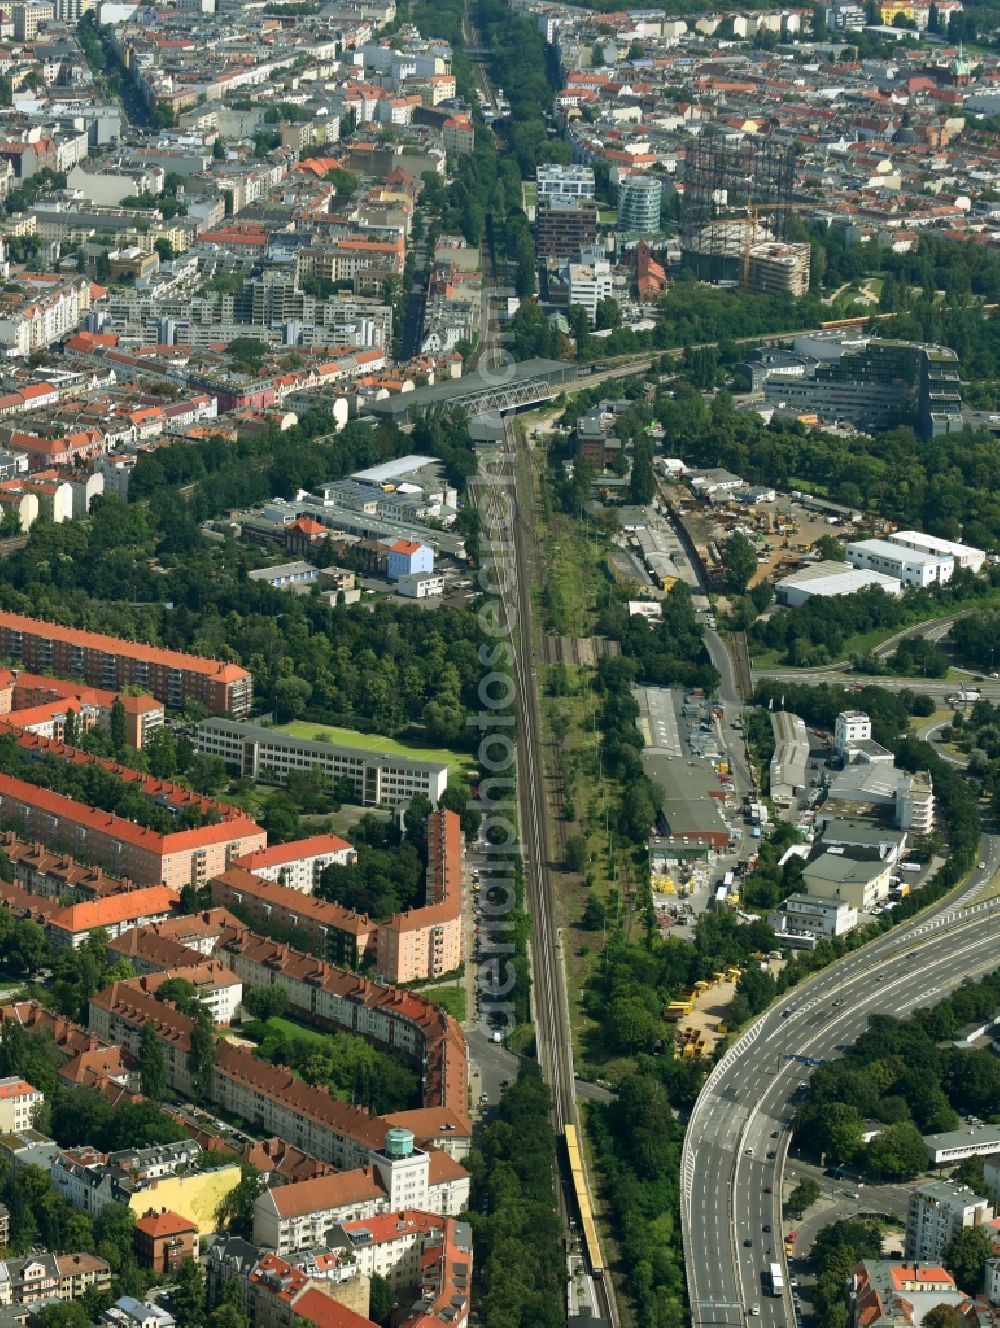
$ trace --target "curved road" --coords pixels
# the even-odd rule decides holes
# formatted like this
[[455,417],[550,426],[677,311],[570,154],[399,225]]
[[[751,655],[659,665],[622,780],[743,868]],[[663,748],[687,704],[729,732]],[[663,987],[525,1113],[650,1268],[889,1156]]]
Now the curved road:
[[681,1170],[682,1225],[693,1325],[745,1325],[752,1305],[760,1306],[760,1328],[794,1323],[790,1299],[768,1296],[764,1279],[769,1262],[784,1262],[780,1204],[781,1180],[800,1083],[807,1081],[811,1066],[794,1057],[828,1059],[857,1038],[871,1013],[903,1014],[934,1001],[969,977],[996,968],[1000,951],[1000,901],[974,902],[1000,867],[1000,836],[984,836],[981,852],[987,867],[974,873],[959,897],[900,927],[820,973],[770,1008],[734,1045],[712,1073],[693,1110],[685,1138]]

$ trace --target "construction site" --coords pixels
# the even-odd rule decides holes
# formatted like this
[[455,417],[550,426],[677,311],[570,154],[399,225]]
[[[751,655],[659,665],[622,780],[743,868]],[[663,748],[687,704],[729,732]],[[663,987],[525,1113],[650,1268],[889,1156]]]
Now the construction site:
[[690,144],[685,166],[680,235],[683,258],[700,279],[717,284],[741,285],[744,289],[763,294],[806,295],[810,281],[810,246],[789,241],[792,217],[797,209],[816,206],[793,201],[794,147],[760,135],[735,143],[705,134]]

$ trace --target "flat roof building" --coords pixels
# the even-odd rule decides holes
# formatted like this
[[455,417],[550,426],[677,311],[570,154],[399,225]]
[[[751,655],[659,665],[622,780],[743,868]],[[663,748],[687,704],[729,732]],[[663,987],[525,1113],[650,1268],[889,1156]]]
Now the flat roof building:
[[321,741],[295,737],[278,729],[213,717],[199,723],[195,741],[199,752],[220,758],[230,768],[245,776],[282,782],[290,771],[318,768],[332,781],[348,777],[354,785],[354,799],[360,804],[371,806],[400,806],[420,793],[437,803],[448,784],[448,768],[446,764]]
[[731,844],[731,834],[722,814],[725,794],[711,758],[695,751],[687,734],[682,734],[678,711],[684,695],[666,688],[638,687],[632,690],[640,708],[637,724],[644,740],[643,771],[661,788],[660,817],[665,824],[666,837],[681,846],[705,846],[712,852],[725,852]]
[[884,538],[888,543],[901,546],[909,549],[952,558],[955,566],[977,573],[981,571],[986,559],[985,552],[976,548],[921,532],[910,530],[892,532]]
[[895,596],[902,593],[902,585],[898,579],[877,571],[855,568],[846,563],[830,560],[825,560],[803,568],[778,582],[775,588],[777,603],[795,608],[813,597],[828,597],[852,594],[869,587],[878,586],[887,594]]
[[935,1165],[949,1165],[973,1157],[1000,1154],[1000,1125],[971,1125],[955,1130],[924,1136],[924,1142],[928,1149],[931,1163]]
[[955,564],[953,556],[905,546],[879,538],[848,543],[845,552],[847,561],[855,568],[874,571],[896,579],[908,587],[924,587],[934,584],[944,584],[951,580]]
[[799,795],[807,790],[810,747],[808,735],[804,721],[799,717],[782,710],[770,712],[774,744],[774,751],[770,765],[770,794],[773,800],[787,805],[795,803]]

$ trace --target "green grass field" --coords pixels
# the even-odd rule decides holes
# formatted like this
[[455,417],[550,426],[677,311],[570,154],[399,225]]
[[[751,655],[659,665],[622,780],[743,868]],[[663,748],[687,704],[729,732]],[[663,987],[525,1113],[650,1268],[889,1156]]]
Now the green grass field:
[[310,740],[323,740],[372,752],[443,763],[449,765],[449,770],[457,772],[473,768],[472,757],[449,750],[405,743],[378,735],[362,733],[343,728],[304,721],[296,721],[277,727],[294,737]]
[[423,990],[422,994],[442,1007],[454,1018],[463,1024],[467,1016],[467,995],[466,988],[461,984],[428,987]]
[[304,1024],[278,1016],[272,1016],[266,1022],[267,1028],[285,1036],[298,1038],[316,1043],[318,1047],[324,1046],[329,1035],[318,1031]]

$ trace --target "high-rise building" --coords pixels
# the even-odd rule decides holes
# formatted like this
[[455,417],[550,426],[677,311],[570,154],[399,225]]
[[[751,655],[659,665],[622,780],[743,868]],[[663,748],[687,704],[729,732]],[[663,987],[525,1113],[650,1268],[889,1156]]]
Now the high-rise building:
[[939,1180],[919,1187],[911,1193],[907,1213],[905,1247],[906,1257],[913,1260],[937,1262],[941,1259],[945,1248],[959,1231],[965,1228],[983,1225],[993,1216],[989,1200],[978,1195],[970,1188],[950,1180]]
[[597,204],[592,198],[567,198],[557,195],[539,198],[536,212],[537,250],[539,257],[571,258],[595,243],[597,232]]
[[648,234],[656,234],[661,228],[662,181],[655,176],[633,175],[622,180],[619,190],[618,209],[618,230],[625,232]]
[[546,164],[536,167],[536,176],[537,198],[560,196],[570,198],[595,198],[595,174],[591,167],[576,165]]

